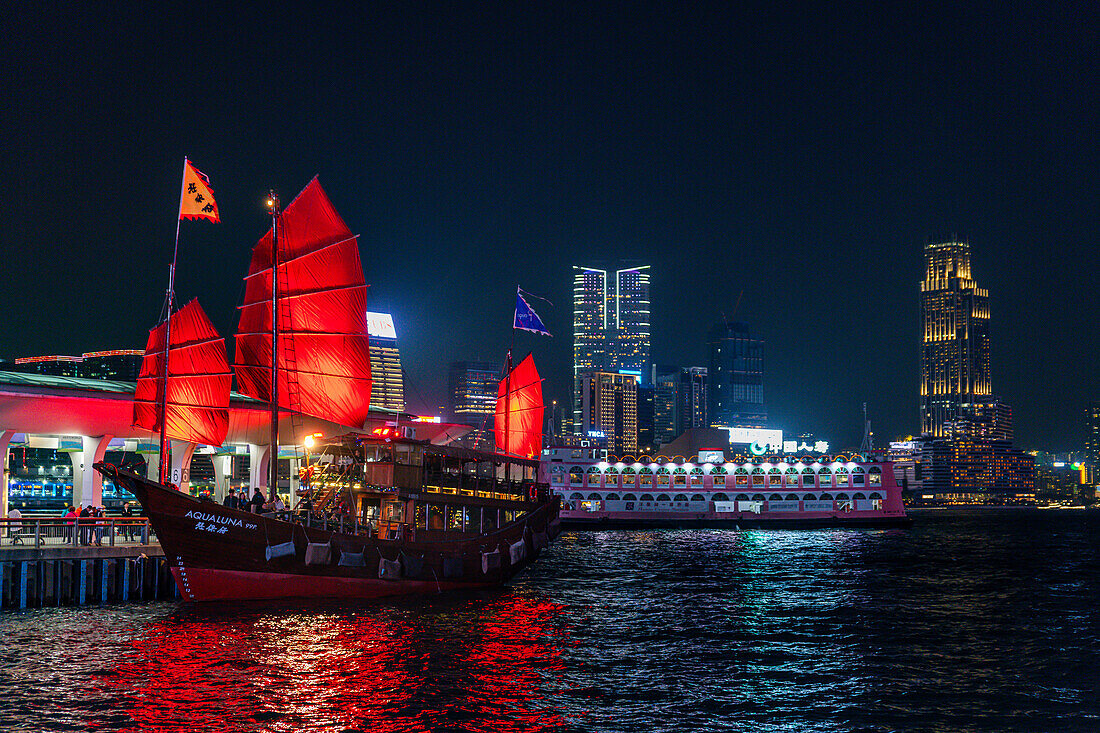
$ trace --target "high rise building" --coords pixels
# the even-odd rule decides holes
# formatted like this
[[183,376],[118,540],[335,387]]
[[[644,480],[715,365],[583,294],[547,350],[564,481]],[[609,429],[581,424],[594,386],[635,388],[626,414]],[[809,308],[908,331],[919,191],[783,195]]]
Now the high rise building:
[[371,399],[371,408],[397,412],[405,412],[405,403],[403,385],[403,376],[394,324],[391,314],[366,312],[367,319],[372,382]]
[[1100,482],[1100,401],[1091,401],[1086,408],[1085,433],[1085,447],[1088,484],[1095,485]]
[[984,440],[999,440],[1011,442],[1014,438],[1013,415],[1012,408],[997,396],[980,397],[973,403],[964,402],[959,405],[957,414],[954,419],[943,422],[943,436],[953,438],[970,438]]
[[655,401],[656,389],[653,384],[637,384],[637,393],[638,437],[638,452],[649,454],[659,446],[655,441]]
[[635,376],[642,383],[648,375],[650,356],[650,284],[649,265],[614,270],[575,266],[573,295],[574,307],[574,427],[580,426],[583,395],[581,373],[592,370],[607,370]]
[[921,284],[920,307],[922,335],[921,364],[921,407],[922,433],[936,437],[943,437],[945,423],[954,421],[960,414],[960,405],[980,402],[991,395],[989,326],[990,314],[988,291],[979,287],[972,278],[969,245],[953,238],[946,241],[929,243],[924,246],[926,274]]
[[657,446],[669,443],[689,429],[709,427],[707,399],[707,379],[708,371],[706,367],[683,367],[654,365],[652,369],[652,379],[654,387],[654,438]]
[[679,434],[676,429],[677,413],[677,393],[679,385],[680,368],[676,366],[660,365],[655,364],[652,368],[651,376],[654,392],[654,445],[658,447],[675,439]]
[[608,451],[612,454],[621,457],[626,454],[636,454],[638,447],[637,378],[631,374],[623,374],[596,370],[581,373],[582,391],[582,411],[581,434],[586,435],[592,433],[606,437]]
[[501,365],[489,362],[457,361],[450,364],[449,368],[450,422],[480,427],[484,424],[487,429],[493,426],[499,382],[501,374]]
[[752,334],[748,324],[736,322],[722,322],[715,325],[708,334],[709,367],[706,376],[709,383],[707,407],[707,415],[711,427],[764,428],[767,420],[763,389],[764,352],[764,340]]

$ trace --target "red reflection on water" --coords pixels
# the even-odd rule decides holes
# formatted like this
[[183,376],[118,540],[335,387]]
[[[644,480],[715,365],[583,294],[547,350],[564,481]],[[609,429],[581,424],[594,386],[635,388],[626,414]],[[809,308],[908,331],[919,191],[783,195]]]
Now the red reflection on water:
[[[536,731],[561,728],[566,721],[550,708],[546,683],[562,668],[553,624],[562,607],[504,592],[489,598],[447,602],[429,598],[422,610],[382,607],[334,611],[319,609],[225,612],[185,609],[167,621],[152,624],[132,646],[132,652],[96,680],[99,687],[133,722],[121,730],[174,730],[183,727],[205,731],[276,730],[314,730],[429,731],[444,727],[473,731]],[[91,728],[99,729],[106,721],[92,721]]]

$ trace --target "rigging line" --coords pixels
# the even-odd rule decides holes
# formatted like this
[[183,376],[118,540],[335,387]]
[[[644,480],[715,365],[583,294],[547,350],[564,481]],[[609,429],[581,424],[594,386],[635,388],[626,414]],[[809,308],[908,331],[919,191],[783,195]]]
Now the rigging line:
[[520,286],[519,292],[523,294],[543,301],[553,306],[553,303],[546,298],[535,294],[523,289]]

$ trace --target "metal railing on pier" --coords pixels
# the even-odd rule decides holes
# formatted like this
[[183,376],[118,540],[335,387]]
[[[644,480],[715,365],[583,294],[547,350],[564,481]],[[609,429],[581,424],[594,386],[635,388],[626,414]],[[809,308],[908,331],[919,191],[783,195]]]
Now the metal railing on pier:
[[32,547],[38,549],[47,547],[147,545],[155,535],[147,518],[96,517],[66,518],[0,518],[0,545]]

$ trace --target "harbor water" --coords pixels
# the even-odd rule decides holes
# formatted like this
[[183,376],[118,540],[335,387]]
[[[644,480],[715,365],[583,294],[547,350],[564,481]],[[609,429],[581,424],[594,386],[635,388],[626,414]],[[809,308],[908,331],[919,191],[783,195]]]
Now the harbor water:
[[921,511],[909,530],[680,530],[565,533],[530,571],[500,590],[363,605],[283,604],[190,605],[168,602],[5,611],[0,617],[0,729],[7,731],[77,730],[338,731],[1090,731],[1100,728],[1100,512],[1023,510]]

